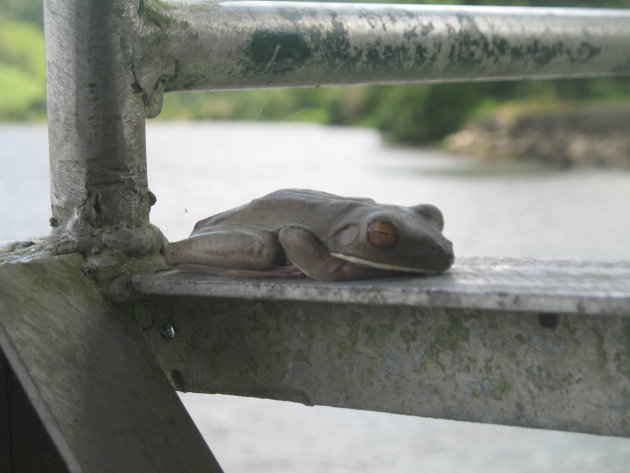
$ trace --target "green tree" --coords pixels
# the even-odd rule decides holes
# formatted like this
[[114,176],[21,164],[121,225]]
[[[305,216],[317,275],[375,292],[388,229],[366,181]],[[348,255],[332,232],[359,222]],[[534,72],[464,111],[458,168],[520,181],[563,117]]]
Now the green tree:
[[0,15],[0,118],[7,120],[16,120],[38,118],[43,118],[45,114],[45,67],[43,34],[40,28],[33,24],[24,21],[12,20]]

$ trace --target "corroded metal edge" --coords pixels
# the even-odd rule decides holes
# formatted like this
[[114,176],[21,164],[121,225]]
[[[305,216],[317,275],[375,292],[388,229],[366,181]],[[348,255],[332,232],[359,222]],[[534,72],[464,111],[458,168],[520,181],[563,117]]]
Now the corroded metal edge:
[[443,308],[548,312],[559,313],[630,316],[630,262],[564,261],[502,258],[460,258],[450,272],[436,276],[398,278],[330,283],[310,280],[247,279],[227,278],[173,271],[136,275],[132,278],[135,289],[144,294],[280,300],[411,306]]

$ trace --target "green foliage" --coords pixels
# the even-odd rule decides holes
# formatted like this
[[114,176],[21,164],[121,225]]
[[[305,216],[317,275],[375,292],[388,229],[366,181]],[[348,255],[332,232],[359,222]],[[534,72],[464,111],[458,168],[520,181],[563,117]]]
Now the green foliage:
[[280,89],[172,94],[166,94],[161,119],[217,119],[306,121],[337,125],[369,126],[380,129],[389,141],[413,144],[422,144],[434,142],[459,129],[469,118],[492,113],[505,101],[529,103],[539,108],[565,107],[576,102],[596,102],[601,104],[625,102],[630,104],[630,79],[615,79],[533,80],[527,81],[431,84],[414,84],[391,86],[362,86],[292,89]]
[[42,92],[41,84],[30,76],[17,68],[4,65],[0,63],[0,116],[15,120],[37,117],[39,109],[43,109],[44,99]]
[[45,117],[45,67],[43,35],[41,29],[33,25],[22,21],[12,20],[0,16],[0,118],[6,120],[15,120],[41,118]]
[[8,63],[23,70],[29,74],[44,79],[45,73],[44,39],[41,29],[34,25],[23,21],[9,20],[0,15],[0,60],[5,63]]
[[326,87],[320,88],[275,89],[234,91],[183,93],[169,94],[165,95],[161,119],[219,119],[305,121],[334,124],[357,124],[363,119],[366,111],[364,87]]
[[0,11],[12,18],[33,24],[41,28],[43,24],[43,0],[0,0]]
[[445,84],[424,85],[424,84],[393,87],[382,90],[383,97],[377,114],[379,118],[377,124],[378,128],[385,132],[385,136],[391,141],[420,144],[435,141],[456,130],[460,127],[483,98],[480,93],[478,84],[462,83],[458,84],[449,83]]

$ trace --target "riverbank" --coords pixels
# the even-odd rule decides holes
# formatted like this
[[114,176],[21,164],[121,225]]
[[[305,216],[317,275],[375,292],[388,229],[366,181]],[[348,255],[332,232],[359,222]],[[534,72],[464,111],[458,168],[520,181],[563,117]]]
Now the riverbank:
[[578,108],[551,112],[541,112],[526,114],[497,114],[470,122],[467,126],[446,138],[445,145],[449,151],[470,155],[493,161],[515,160],[541,163],[558,168],[587,167],[609,167],[630,169],[630,107],[615,108],[605,107],[595,108]]

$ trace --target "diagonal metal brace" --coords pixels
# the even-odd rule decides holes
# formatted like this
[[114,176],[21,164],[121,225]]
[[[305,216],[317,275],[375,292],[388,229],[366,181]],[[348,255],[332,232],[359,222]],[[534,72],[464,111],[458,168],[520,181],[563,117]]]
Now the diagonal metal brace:
[[94,284],[83,276],[80,269],[83,259],[77,255],[44,259],[29,262],[0,265],[0,348],[69,471],[97,473],[106,472],[222,472],[220,468],[156,361],[141,332],[130,315],[109,303]]

